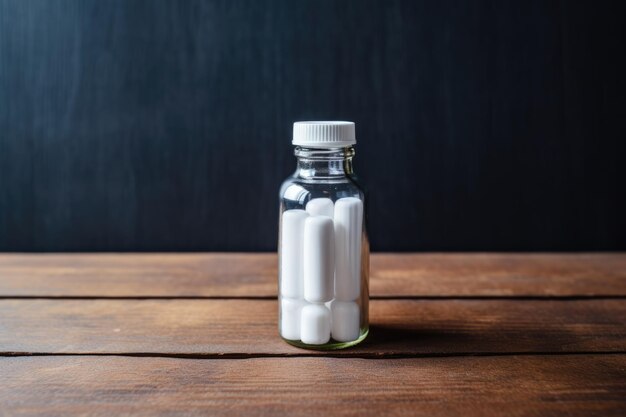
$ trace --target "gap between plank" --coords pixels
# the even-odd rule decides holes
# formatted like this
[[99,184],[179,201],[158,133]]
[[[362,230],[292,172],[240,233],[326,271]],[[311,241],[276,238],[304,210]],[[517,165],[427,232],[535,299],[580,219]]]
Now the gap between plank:
[[0,358],[24,357],[59,356],[97,356],[130,357],[165,358],[214,360],[219,359],[243,359],[266,358],[301,358],[305,357],[320,358],[329,357],[333,358],[364,359],[400,359],[423,358],[447,358],[470,357],[497,357],[520,356],[568,356],[591,355],[625,355],[626,351],[593,351],[559,352],[474,352],[413,354],[397,353],[352,353],[343,351],[344,353],[325,352],[321,354],[317,354],[305,352],[301,353],[223,353],[202,354],[180,353],[137,352],[125,353],[102,353],[96,352],[74,353],[28,352],[0,352]]
[[[556,301],[597,300],[615,300],[626,299],[626,295],[605,295],[601,294],[599,295],[498,295],[455,295],[447,296],[429,295],[403,296],[399,295],[379,296],[370,296],[369,300],[500,300],[541,301],[545,300]],[[1,295],[0,300],[102,300],[276,300],[278,296],[183,296],[80,296],[48,295],[44,296],[34,295]]]

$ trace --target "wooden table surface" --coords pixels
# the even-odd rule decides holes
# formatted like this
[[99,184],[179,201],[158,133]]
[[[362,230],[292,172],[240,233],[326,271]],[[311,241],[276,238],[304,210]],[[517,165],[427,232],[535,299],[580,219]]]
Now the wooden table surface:
[[373,254],[371,261],[370,337],[358,347],[334,352],[307,351],[290,346],[277,337],[276,264],[275,254],[211,254],[0,254],[0,415],[112,415],[135,414],[170,415],[302,415],[547,416],[626,415],[626,254]]

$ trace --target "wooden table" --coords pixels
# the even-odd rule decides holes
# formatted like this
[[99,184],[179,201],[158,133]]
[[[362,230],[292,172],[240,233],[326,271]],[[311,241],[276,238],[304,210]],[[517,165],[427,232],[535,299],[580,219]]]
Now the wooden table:
[[465,416],[626,415],[626,254],[373,254],[371,268],[370,338],[356,348],[328,353],[302,350],[286,344],[277,336],[276,263],[275,254],[0,254],[0,415],[86,415],[161,414],[258,416],[263,415],[386,415]]

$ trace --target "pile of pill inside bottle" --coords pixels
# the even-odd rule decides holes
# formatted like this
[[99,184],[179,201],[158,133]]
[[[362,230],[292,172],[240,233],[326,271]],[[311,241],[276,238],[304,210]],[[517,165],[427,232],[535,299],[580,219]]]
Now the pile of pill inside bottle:
[[345,197],[333,201],[328,198],[314,198],[307,202],[306,209],[291,209],[283,212],[281,226],[280,264],[281,271],[280,290],[281,315],[280,322],[280,333],[283,338],[311,345],[322,345],[328,343],[331,338],[338,342],[349,342],[357,340],[360,335],[360,308],[358,303],[361,292],[361,242],[363,219],[363,203],[359,198]]

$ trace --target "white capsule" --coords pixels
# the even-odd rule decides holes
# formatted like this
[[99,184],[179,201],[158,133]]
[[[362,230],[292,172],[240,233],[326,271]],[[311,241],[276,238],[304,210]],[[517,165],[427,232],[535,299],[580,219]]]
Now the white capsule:
[[330,339],[331,327],[331,314],[328,308],[321,304],[308,304],[302,308],[301,315],[301,341],[304,343],[314,345],[326,344]]
[[334,288],[334,260],[335,256],[333,219],[325,216],[310,216],[305,220],[304,229],[303,260],[304,258],[304,298],[310,302],[323,303],[332,300]]
[[334,205],[331,199],[327,198],[316,198],[309,201],[306,206],[306,211],[311,215],[321,215],[326,216],[332,218],[334,214]]
[[357,340],[360,333],[360,312],[358,304],[356,302],[348,301],[349,302],[333,300],[331,307],[332,317],[332,338],[341,342],[347,342]]
[[284,211],[282,215],[280,252],[280,295],[293,298],[302,298],[303,294],[303,242],[304,222],[309,215],[303,210],[294,209]]
[[350,197],[340,199],[335,203],[334,216],[336,259],[335,294],[335,298],[342,301],[352,301],[357,299],[360,295],[361,273],[361,241],[363,226],[363,204],[361,200],[357,198]]
[[306,304],[303,300],[287,298],[281,298],[280,332],[282,337],[289,340],[300,340],[301,311]]

